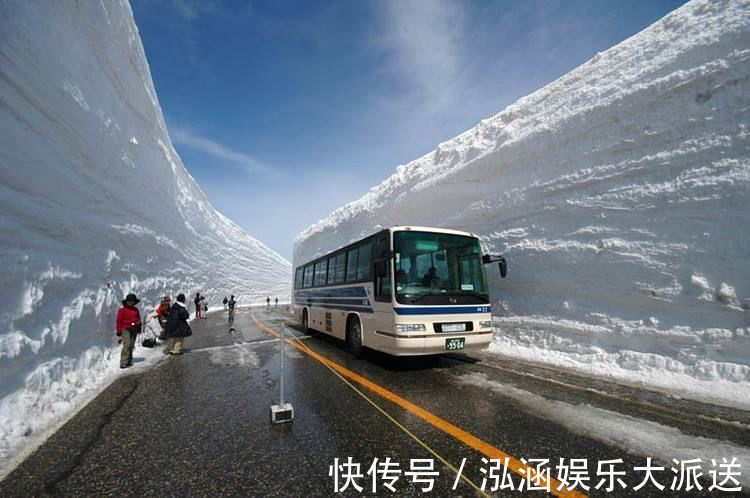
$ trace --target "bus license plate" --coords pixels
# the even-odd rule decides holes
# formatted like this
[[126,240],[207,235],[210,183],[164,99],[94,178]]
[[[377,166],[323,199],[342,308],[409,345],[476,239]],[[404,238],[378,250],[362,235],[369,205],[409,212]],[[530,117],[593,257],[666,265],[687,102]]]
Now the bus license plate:
[[451,351],[464,349],[465,338],[449,338],[451,339],[446,339],[446,343],[445,348]]
[[455,323],[451,324],[443,324],[442,327],[442,332],[464,332],[466,329],[466,324],[464,323]]

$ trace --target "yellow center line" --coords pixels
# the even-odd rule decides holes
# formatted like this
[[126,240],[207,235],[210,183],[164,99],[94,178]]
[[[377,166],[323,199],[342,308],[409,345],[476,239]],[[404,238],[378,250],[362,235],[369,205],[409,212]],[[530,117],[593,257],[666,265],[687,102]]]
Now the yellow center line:
[[[343,376],[359,384],[383,398],[388,400],[440,430],[450,435],[464,444],[491,459],[507,460],[509,469],[525,479],[529,476],[542,487],[546,487],[549,481],[550,493],[557,497],[584,498],[588,496],[573,489],[569,489],[552,477],[547,478],[543,475],[539,475],[537,482],[535,469],[483,440],[441,418],[370,380],[325,357],[306,347],[304,348],[290,339],[286,339],[287,343],[338,372]],[[253,312],[251,312],[252,319],[261,330],[276,337],[280,337],[279,333],[259,321]]]

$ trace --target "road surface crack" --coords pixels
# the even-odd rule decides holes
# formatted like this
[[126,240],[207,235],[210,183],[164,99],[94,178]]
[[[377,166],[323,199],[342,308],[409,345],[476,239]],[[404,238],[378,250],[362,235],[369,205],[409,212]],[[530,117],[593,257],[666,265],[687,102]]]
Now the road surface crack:
[[59,494],[57,486],[68,478],[83,461],[87,453],[96,445],[100,438],[104,429],[110,424],[113,417],[125,404],[138,388],[139,382],[134,380],[131,388],[126,392],[112,409],[99,417],[99,421],[93,434],[81,448],[66,469],[57,474],[54,478],[44,484],[43,487],[45,493],[53,495]]

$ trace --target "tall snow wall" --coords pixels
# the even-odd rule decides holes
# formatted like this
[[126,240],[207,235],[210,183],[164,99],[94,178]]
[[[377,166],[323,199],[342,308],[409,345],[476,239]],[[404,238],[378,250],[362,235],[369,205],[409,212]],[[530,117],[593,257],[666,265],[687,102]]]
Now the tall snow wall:
[[750,406],[750,93],[750,5],[746,0],[720,1],[696,0],[525,98],[413,162],[398,167],[395,173],[360,199],[344,206],[297,236],[294,257],[297,264],[388,225],[425,225],[461,229],[479,233],[486,251],[505,254],[509,261],[509,278],[501,280],[496,269],[488,268],[496,329],[492,352],[554,363],[725,403]]
[[0,9],[0,267],[0,467],[43,430],[66,415],[117,371],[114,318],[121,299],[130,291],[141,297],[141,310],[152,310],[163,294],[203,292],[214,309],[225,295],[236,293],[241,303],[289,295],[290,264],[215,210],[182,163],[170,141],[130,6],[125,0],[100,2],[29,2],[21,0],[1,0]]

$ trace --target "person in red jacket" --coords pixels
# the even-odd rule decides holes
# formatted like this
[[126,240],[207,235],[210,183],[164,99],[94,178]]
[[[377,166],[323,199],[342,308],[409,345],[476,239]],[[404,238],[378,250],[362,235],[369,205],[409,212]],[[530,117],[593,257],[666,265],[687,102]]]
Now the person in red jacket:
[[116,334],[122,338],[122,347],[120,361],[120,368],[124,369],[133,365],[132,356],[137,335],[141,330],[141,320],[139,311],[136,306],[139,301],[135,294],[130,293],[122,302],[123,306],[118,311],[116,325]]
[[161,329],[161,333],[159,337],[160,340],[164,340],[168,339],[166,332],[166,326],[171,306],[171,298],[167,294],[162,300],[159,306],[156,311],[156,315]]

